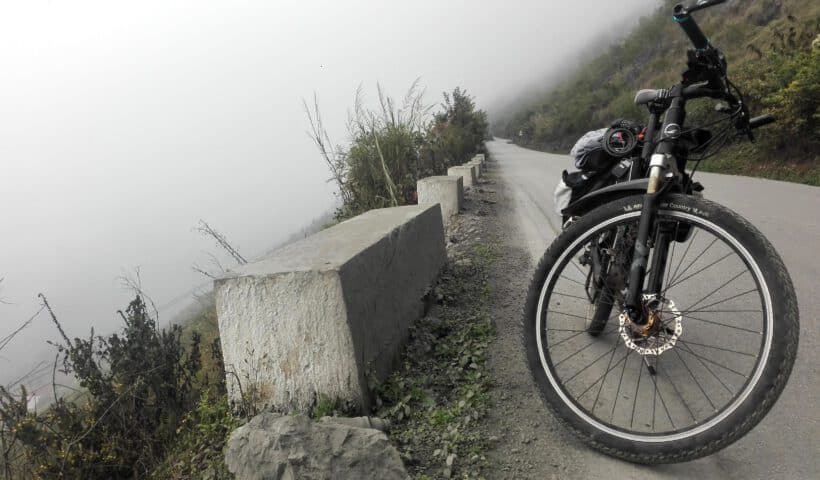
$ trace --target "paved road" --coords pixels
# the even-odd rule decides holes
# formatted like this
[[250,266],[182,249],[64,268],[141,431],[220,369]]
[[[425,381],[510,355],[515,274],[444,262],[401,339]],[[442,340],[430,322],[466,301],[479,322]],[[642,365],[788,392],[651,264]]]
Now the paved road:
[[[820,470],[820,393],[818,374],[820,364],[818,322],[820,315],[817,282],[820,277],[820,255],[816,252],[820,242],[820,228],[817,211],[820,206],[820,188],[744,177],[699,173],[698,180],[706,186],[705,196],[731,208],[747,218],[765,234],[784,259],[796,287],[801,317],[801,336],[797,362],[789,383],[780,399],[768,416],[744,438],[717,454],[687,464],[653,467],[638,466],[616,460],[578,446],[567,446],[579,450],[587,467],[588,478],[619,478],[652,479],[656,478],[807,479],[818,478]],[[498,176],[513,194],[517,226],[522,235],[521,241],[536,262],[560,227],[560,220],[553,211],[553,191],[562,171],[572,165],[569,157],[526,150],[501,140],[488,143],[490,155],[498,164]]]

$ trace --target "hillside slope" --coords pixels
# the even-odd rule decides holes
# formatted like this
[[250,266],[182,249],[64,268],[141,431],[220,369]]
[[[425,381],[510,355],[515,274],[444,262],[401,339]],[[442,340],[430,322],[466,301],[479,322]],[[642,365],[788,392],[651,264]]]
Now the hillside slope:
[[[778,124],[762,131],[756,144],[733,144],[717,157],[705,162],[701,169],[770,177],[818,185],[820,181],[820,41],[820,3],[812,0],[777,0],[747,1],[731,0],[725,4],[695,14],[702,29],[727,56],[730,77],[746,95],[754,115],[766,111],[778,116]],[[630,35],[604,50],[602,54],[579,68],[576,74],[551,91],[529,99],[525,108],[509,108],[507,114],[494,118],[494,134],[512,139],[519,144],[542,150],[565,152],[586,131],[606,125],[617,118],[645,119],[646,113],[636,108],[632,102],[636,89],[667,87],[678,81],[685,64],[685,50],[690,47],[687,39],[670,17],[674,2],[666,0],[656,12],[642,19]],[[696,103],[690,106],[695,113],[691,118],[703,118],[711,108],[707,103]]]

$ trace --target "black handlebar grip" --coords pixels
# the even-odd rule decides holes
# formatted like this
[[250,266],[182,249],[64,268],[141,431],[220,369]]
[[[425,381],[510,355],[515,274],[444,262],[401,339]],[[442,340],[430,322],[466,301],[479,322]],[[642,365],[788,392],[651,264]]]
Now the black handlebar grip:
[[764,114],[750,119],[748,125],[750,129],[754,129],[774,122],[777,120],[773,115],[768,114]]
[[688,7],[687,11],[690,13],[699,10],[717,5],[724,3],[729,0],[698,0],[696,4],[692,6]]
[[708,40],[688,11],[682,4],[678,4],[674,8],[673,20],[678,23],[692,42],[696,49],[701,50],[707,48],[709,44]]

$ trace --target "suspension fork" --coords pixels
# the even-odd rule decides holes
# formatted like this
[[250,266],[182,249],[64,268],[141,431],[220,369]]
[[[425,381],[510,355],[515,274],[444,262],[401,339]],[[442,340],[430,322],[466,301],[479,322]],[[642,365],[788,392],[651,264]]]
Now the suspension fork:
[[626,310],[633,322],[641,324],[645,321],[641,304],[641,298],[648,262],[650,249],[649,244],[650,232],[656,216],[660,193],[657,188],[662,170],[663,154],[656,153],[652,157],[650,168],[649,186],[643,201],[634,248],[633,259],[630,267],[628,289],[625,301]]
[[[629,275],[629,284],[625,302],[625,308],[632,321],[638,324],[647,322],[642,307],[642,298],[650,250],[650,236],[655,225],[659,202],[664,193],[664,179],[666,172],[670,167],[676,170],[675,160],[673,156],[673,142],[679,137],[685,116],[685,100],[681,95],[680,86],[676,86],[670,93],[673,98],[666,112],[657,146],[649,164],[649,180],[646,194],[644,197]],[[660,292],[668,249],[672,233],[665,228],[659,228],[655,240],[650,279],[648,287],[650,292],[656,293]]]

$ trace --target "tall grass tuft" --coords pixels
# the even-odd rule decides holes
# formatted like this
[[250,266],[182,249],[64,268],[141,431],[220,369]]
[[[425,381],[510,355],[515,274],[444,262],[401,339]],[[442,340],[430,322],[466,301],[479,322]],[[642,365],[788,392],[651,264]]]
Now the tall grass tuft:
[[451,94],[445,94],[441,112],[431,115],[432,108],[423,102],[424,92],[416,79],[399,102],[387,94],[377,83],[377,101],[375,107],[367,108],[365,96],[361,87],[355,92],[353,109],[348,118],[348,147],[333,146],[326,131],[316,97],[311,107],[304,105],[311,127],[309,133],[331,171],[333,181],[337,184],[341,205],[336,214],[338,219],[349,218],[371,209],[411,204],[416,203],[416,181],[423,177],[445,173],[448,167],[465,162],[473,155],[483,149],[483,140],[487,131],[486,113],[475,109],[474,101],[459,87]]

